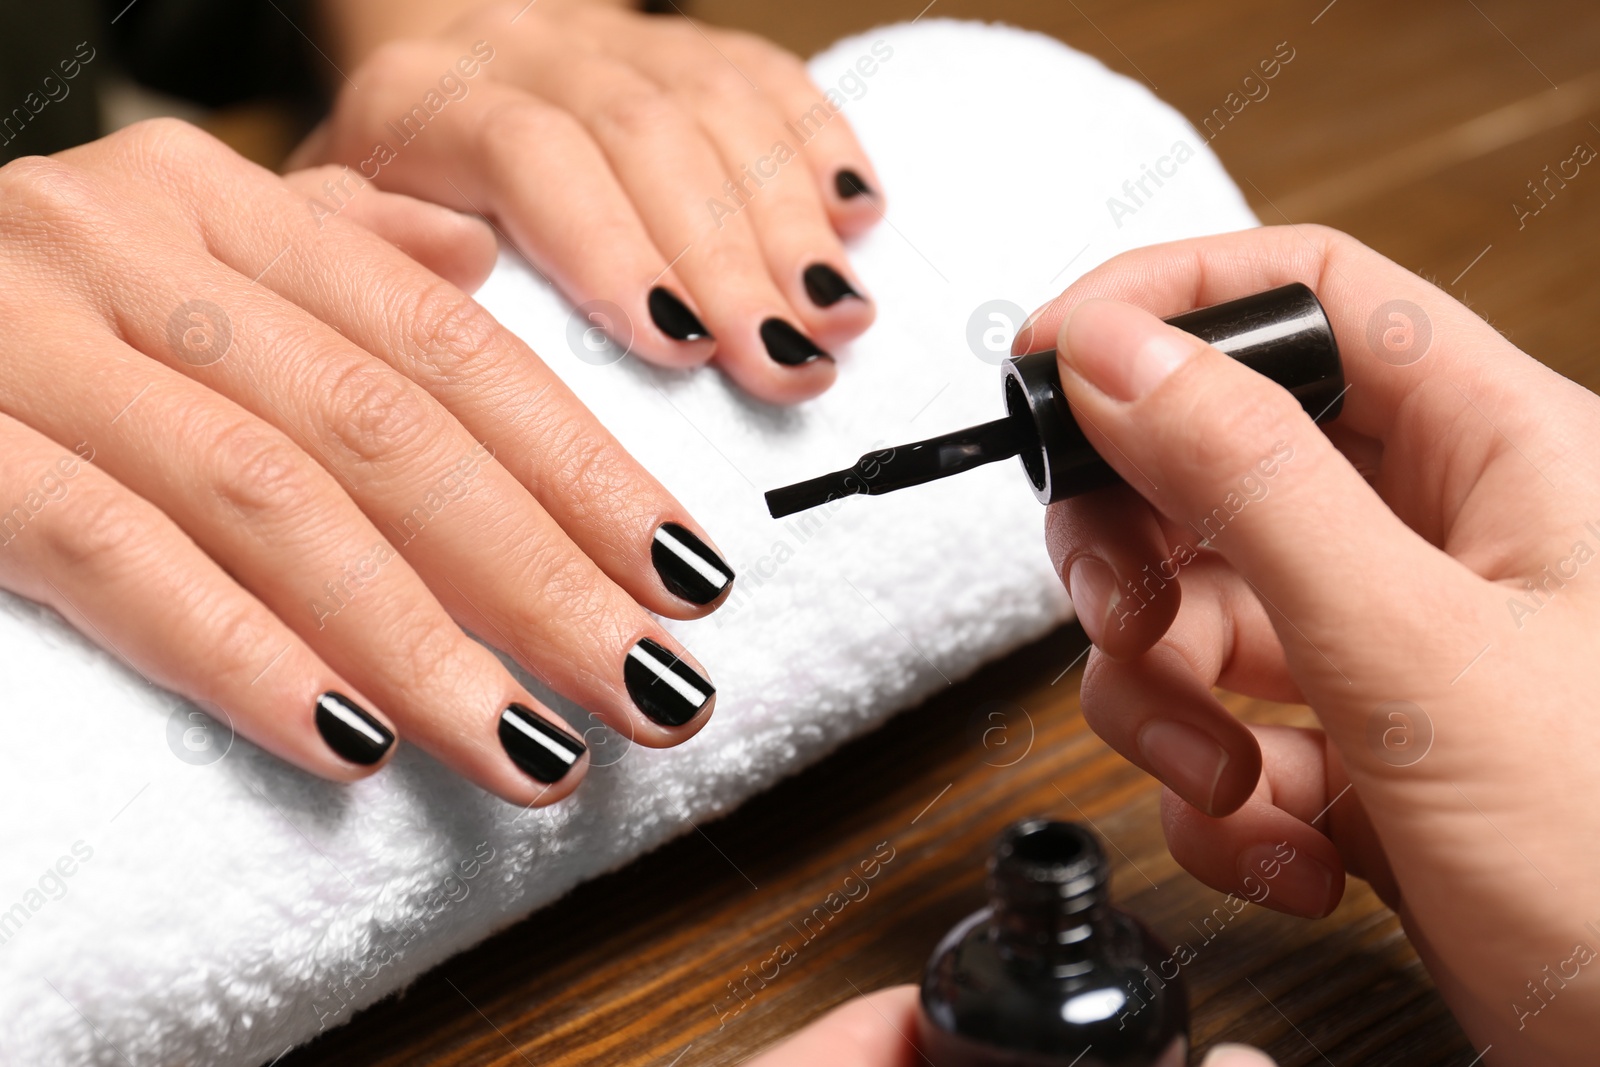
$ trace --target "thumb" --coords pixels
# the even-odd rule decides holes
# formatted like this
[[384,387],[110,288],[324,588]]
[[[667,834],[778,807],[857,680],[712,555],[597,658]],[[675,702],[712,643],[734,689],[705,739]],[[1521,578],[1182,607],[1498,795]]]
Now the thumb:
[[[1378,622],[1417,626],[1418,611],[1395,612],[1407,590],[1423,590],[1430,601],[1449,588],[1464,589],[1462,568],[1405,526],[1320,430],[1286,389],[1141,309],[1118,302],[1091,298],[1073,310],[1057,336],[1062,387],[1085,434],[1108,463],[1174,525],[1187,528],[1191,549],[1201,541],[1222,554],[1261,598],[1301,682],[1332,681],[1344,695],[1364,665],[1377,669],[1376,684],[1385,685],[1381,650],[1360,644]],[[1408,635],[1386,632],[1384,646]]]

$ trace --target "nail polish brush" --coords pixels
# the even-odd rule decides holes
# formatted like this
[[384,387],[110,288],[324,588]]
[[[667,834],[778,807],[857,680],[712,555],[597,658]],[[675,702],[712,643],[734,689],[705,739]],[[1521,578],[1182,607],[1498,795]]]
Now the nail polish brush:
[[[1010,358],[1002,364],[1005,417],[929,439],[867,453],[849,468],[769,491],[765,496],[771,517],[780,518],[850,495],[877,495],[940,479],[1013,456],[1019,457],[1038,501],[1048,504],[1123,480],[1095,451],[1075,420],[1060,385],[1054,348]],[[1165,319],[1286,388],[1319,424],[1337,418],[1346,388],[1337,344],[1328,317],[1312,290],[1295,283]]]

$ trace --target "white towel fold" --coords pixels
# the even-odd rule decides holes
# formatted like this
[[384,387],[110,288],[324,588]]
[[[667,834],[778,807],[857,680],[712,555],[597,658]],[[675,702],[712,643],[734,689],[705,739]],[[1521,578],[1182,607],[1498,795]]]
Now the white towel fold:
[[890,203],[888,219],[852,248],[853,263],[880,306],[877,325],[840,354],[839,384],[821,399],[787,411],[752,404],[715,373],[663,374],[631,360],[596,367],[568,348],[569,308],[513,257],[505,257],[480,298],[535,348],[712,533],[740,574],[733,600],[710,620],[668,626],[698,655],[720,688],[716,716],[704,732],[680,749],[650,752],[611,739],[574,800],[524,816],[408,748],[380,775],[347,788],[319,782],[240,742],[209,764],[185,704],[141,682],[40,608],[6,597],[0,615],[4,740],[0,753],[0,1063],[38,1067],[70,1065],[262,1064],[577,885],[711,818],[1068,617],[1069,606],[1041,545],[1041,511],[1013,462],[880,499],[854,499],[779,523],[766,517],[761,491],[847,464],[871,446],[918,439],[1000,414],[999,355],[969,346],[969,319],[986,301],[1007,300],[1027,311],[1115,252],[1156,241],[1250,226],[1255,220],[1201,136],[1142,86],[1047,38],[1003,27],[927,20],[849,38],[811,62],[817,83],[832,92],[874,159]]

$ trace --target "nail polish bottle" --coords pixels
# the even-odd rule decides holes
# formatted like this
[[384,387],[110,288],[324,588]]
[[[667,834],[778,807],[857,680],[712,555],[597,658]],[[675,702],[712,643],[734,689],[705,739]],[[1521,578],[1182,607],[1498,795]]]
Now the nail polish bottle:
[[1166,949],[1138,920],[1109,904],[1109,867],[1098,837],[1077,824],[1036,818],[1013,823],[999,838],[989,865],[989,906],[962,920],[938,945],[923,975],[916,1040],[926,1062],[938,1067],[1184,1067],[1188,1051],[1188,1009],[1184,980]]
[[[923,441],[883,449],[863,456],[851,467],[766,493],[770,515],[778,518],[849,495],[877,495],[942,478],[1017,455],[1037,500],[1047,504],[1122,481],[1116,471],[1095,452],[1073,416],[1060,383],[1054,348],[1007,359],[1003,364],[1002,388],[1006,417]],[[1194,335],[1287,389],[1316,422],[1328,422],[1339,415],[1345,388],[1342,364],[1332,327],[1316,295],[1303,284],[1295,283],[1169,318],[1166,322]]]

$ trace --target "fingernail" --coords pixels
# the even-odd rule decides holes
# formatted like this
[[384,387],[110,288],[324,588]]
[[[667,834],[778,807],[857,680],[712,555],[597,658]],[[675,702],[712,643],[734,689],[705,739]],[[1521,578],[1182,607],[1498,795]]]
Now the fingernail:
[[696,605],[705,605],[716,599],[731,583],[735,576],[731,568],[697,536],[681,525],[668,522],[656,528],[651,547],[651,556],[654,566],[667,589],[675,595]]
[[789,323],[774,316],[761,323],[760,335],[771,358],[778,363],[788,366],[798,366],[820,359],[831,359],[830,355]]
[[381,761],[394,742],[394,734],[373,716],[340,693],[328,690],[317,698],[315,716],[316,726],[323,739],[336,754],[350,763],[369,766]]
[[1108,565],[1098,558],[1083,556],[1074,561],[1068,572],[1068,589],[1078,620],[1092,641],[1098,646],[1102,643],[1108,618],[1121,601],[1122,593],[1114,573]]
[[1213,1046],[1201,1062],[1200,1067],[1277,1067],[1274,1061],[1264,1053],[1252,1047],[1230,1043]]
[[1136,400],[1150,392],[1201,349],[1203,343],[1138,308],[1112,300],[1088,300],[1073,311],[1061,329],[1061,354],[1068,365],[1091,384],[1110,397],[1125,402]]
[[1193,726],[1172,720],[1156,719],[1147,724],[1137,736],[1138,748],[1161,780],[1186,800],[1207,813],[1211,813],[1215,789],[1228,762],[1228,756],[1219,744]]
[[872,189],[858,173],[851,169],[846,168],[837,172],[835,180],[836,191],[842,199],[851,199],[860,195],[872,196]]
[[542,783],[551,784],[561,780],[586,752],[586,745],[576,737],[519,703],[511,703],[501,714],[497,735],[509,758],[525,773]]
[[645,637],[630,649],[624,667],[624,684],[637,707],[650,719],[664,726],[677,727],[690,722],[711,701],[715,688],[679,658],[657,642]]
[[712,338],[711,333],[689,307],[671,291],[657,285],[648,294],[647,303],[652,320],[663,333],[677,341],[690,341]]
[[861,294],[854,289],[845,278],[831,267],[822,263],[816,263],[807,268],[803,273],[803,280],[808,295],[813,303],[819,307],[829,307],[848,297],[862,299]]
[[1302,850],[1295,850],[1281,842],[1249,846],[1239,854],[1237,871],[1247,897],[1258,905],[1275,896],[1281,909],[1314,917],[1325,916],[1336,906],[1334,872]]

